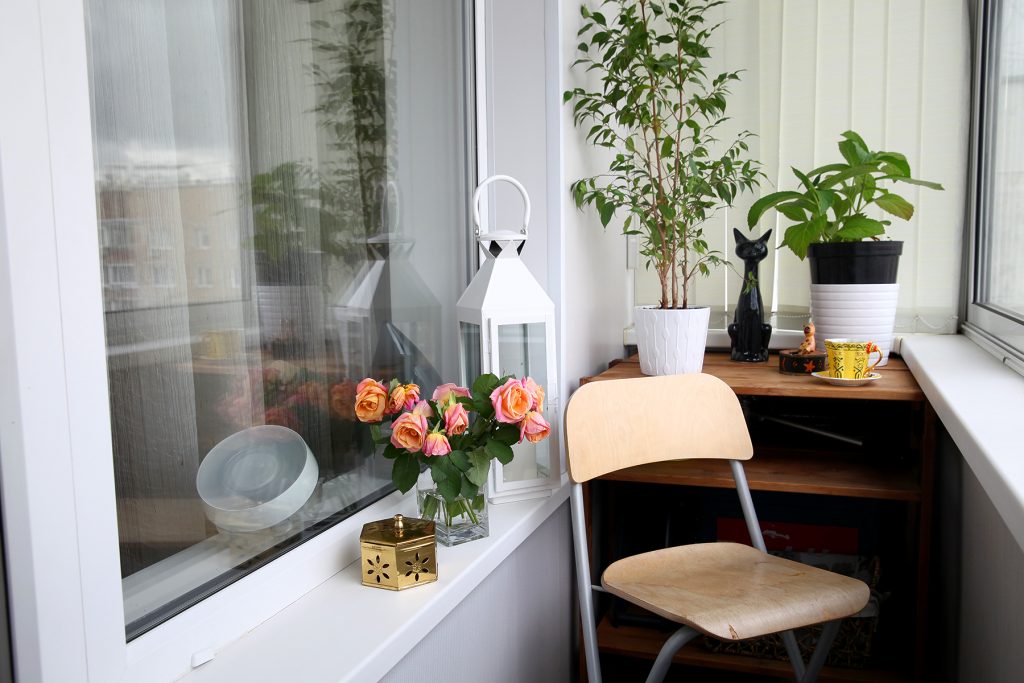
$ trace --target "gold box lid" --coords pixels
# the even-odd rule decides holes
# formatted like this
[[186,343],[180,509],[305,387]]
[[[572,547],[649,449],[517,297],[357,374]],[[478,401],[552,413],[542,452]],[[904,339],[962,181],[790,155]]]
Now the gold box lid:
[[360,543],[364,542],[397,547],[419,544],[426,540],[435,541],[435,525],[433,521],[416,518],[409,518],[397,513],[393,518],[371,522],[364,525],[360,537]]

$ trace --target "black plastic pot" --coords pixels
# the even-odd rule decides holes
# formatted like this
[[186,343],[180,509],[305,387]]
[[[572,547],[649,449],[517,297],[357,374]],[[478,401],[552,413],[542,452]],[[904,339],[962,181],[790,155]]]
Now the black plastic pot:
[[903,245],[902,241],[869,241],[854,242],[818,243],[809,245],[808,252],[812,284],[892,284],[896,283],[899,259]]

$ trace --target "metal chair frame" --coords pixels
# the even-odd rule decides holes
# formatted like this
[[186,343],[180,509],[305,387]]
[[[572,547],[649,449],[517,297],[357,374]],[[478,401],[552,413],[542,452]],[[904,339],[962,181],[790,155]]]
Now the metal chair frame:
[[[588,677],[590,683],[601,683],[601,677],[593,597],[593,591],[604,592],[603,588],[592,584],[583,499],[582,484],[573,482],[570,491],[577,583]],[[826,622],[822,635],[809,661],[805,664],[792,629],[781,634],[798,683],[815,683],[837,632],[841,620]],[[729,460],[746,524],[754,547],[766,553],[765,545],[742,463],[738,460]],[[700,633],[686,625],[673,632],[663,645],[647,678],[647,683],[656,683],[663,680],[677,651]]]

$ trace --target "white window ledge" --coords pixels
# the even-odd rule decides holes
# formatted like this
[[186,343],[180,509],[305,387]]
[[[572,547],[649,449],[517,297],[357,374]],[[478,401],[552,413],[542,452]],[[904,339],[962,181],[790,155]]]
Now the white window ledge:
[[[451,548],[438,545],[438,581],[429,585],[399,592],[362,587],[360,563],[356,561],[218,653],[213,659],[180,679],[192,683],[256,680],[294,680],[306,683],[338,683],[344,681],[378,681],[451,612],[478,585],[567,500],[569,486],[563,485],[546,498],[489,505],[490,537]],[[407,494],[394,512],[416,516],[414,498]]]
[[1024,407],[1024,378],[973,342],[961,335],[907,336],[902,339],[900,351],[938,416],[1020,546],[1024,548]]

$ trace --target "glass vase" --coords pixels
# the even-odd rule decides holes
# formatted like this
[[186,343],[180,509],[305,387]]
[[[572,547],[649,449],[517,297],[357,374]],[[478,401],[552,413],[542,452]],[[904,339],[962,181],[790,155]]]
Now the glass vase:
[[489,533],[488,518],[488,506],[486,498],[486,484],[481,487],[477,495],[469,499],[460,496],[450,503],[438,492],[429,470],[420,474],[416,484],[418,511],[421,518],[435,521],[436,541],[446,546],[452,546],[487,537]]

